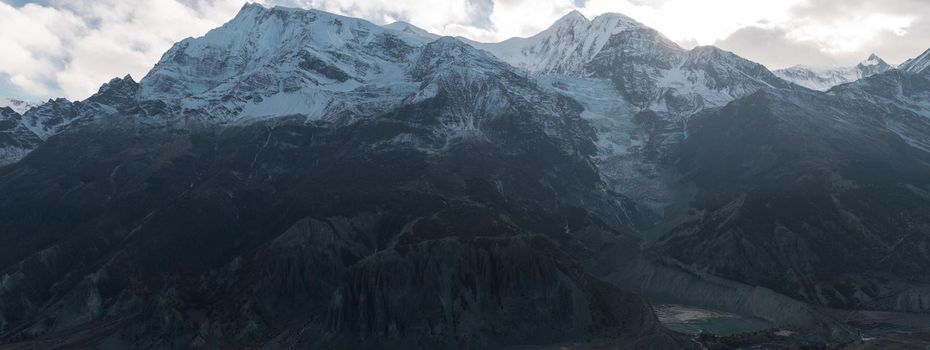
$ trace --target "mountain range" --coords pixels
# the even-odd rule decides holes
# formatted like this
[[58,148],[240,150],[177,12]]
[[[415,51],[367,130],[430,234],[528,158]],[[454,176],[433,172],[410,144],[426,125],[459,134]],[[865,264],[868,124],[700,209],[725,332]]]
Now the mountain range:
[[0,107],[7,107],[20,114],[24,113],[30,109],[38,105],[37,103],[29,102],[17,99],[6,98],[0,97]]
[[873,53],[869,58],[852,67],[826,68],[821,68],[805,66],[796,66],[784,69],[774,71],[774,73],[783,79],[814,90],[822,91],[826,91],[833,87],[849,83],[894,69],[895,68]]
[[[536,36],[489,44],[435,35],[405,22],[384,25],[318,11],[248,4],[229,22],[201,37],[178,41],[140,81],[128,76],[111,80],[85,101],[52,100],[30,108],[0,110],[0,349],[67,348],[324,348],[328,349],[621,348],[650,349],[843,347],[882,348],[885,341],[919,342],[930,330],[930,95],[930,51],[895,68],[875,56],[853,68],[825,71],[797,67],[777,72],[714,46],[683,49],[657,31],[621,14],[605,14],[591,20],[573,11]],[[657,304],[696,307],[765,325],[736,333],[709,328],[689,333],[655,312]]]

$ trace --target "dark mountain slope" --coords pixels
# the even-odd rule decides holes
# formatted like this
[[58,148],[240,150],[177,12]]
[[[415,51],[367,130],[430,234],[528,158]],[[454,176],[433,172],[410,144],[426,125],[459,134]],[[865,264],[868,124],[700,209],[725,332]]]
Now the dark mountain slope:
[[681,150],[678,170],[701,189],[692,204],[692,221],[680,226],[656,246],[657,251],[699,268],[705,268],[727,278],[763,286],[811,303],[843,308],[879,307],[882,299],[902,297],[892,309],[907,311],[928,311],[922,303],[906,299],[910,288],[926,286],[930,281],[925,271],[930,261],[930,153],[897,131],[901,128],[920,135],[930,135],[930,120],[909,110],[814,93],[765,90],[716,110],[694,116]]

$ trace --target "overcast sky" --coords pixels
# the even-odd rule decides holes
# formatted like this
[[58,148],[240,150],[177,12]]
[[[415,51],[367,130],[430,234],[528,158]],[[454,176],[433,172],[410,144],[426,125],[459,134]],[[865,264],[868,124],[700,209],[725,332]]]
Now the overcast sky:
[[[465,36],[480,41],[497,41],[516,36],[529,36],[542,30],[567,12],[577,9],[590,18],[605,12],[623,13],[657,29],[684,46],[716,45],[773,68],[802,64],[818,66],[852,65],[875,52],[894,65],[917,55],[930,47],[930,0],[516,0],[259,0],[261,4],[314,8],[367,19],[380,24],[403,20],[440,34]],[[233,17],[246,0],[0,0],[0,95],[33,100],[59,96],[75,99],[85,99],[109,78],[128,74],[140,79],[173,43],[186,37],[200,35]]]

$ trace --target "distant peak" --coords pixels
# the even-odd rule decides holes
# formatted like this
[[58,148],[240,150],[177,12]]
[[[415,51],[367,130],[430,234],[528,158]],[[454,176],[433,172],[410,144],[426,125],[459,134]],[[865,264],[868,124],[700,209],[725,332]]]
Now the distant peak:
[[233,21],[238,20],[245,20],[249,18],[255,18],[260,16],[268,10],[267,8],[260,4],[253,2],[247,2],[241,7],[239,11],[233,19]]
[[612,12],[608,12],[597,16],[594,20],[595,22],[606,21],[611,21],[622,22],[626,23],[639,24],[639,22],[632,18],[626,15],[619,13]]
[[275,13],[279,14],[283,13],[287,14],[302,13],[314,13],[320,15],[332,15],[330,13],[313,9],[308,9],[280,6],[275,6],[267,7],[262,4],[254,2],[249,2],[244,5],[236,16],[236,18],[255,18]]
[[382,26],[382,27],[393,30],[406,33],[411,34],[427,37],[438,37],[438,36],[426,30],[416,26],[410,23],[402,21],[399,21]]
[[861,62],[860,63],[861,66],[874,66],[881,65],[883,66],[888,64],[882,59],[880,57],[873,53],[865,60]]
[[107,84],[116,84],[120,83],[127,82],[135,83],[135,81],[130,74],[128,74],[121,78],[114,78],[110,80]]
[[562,30],[566,28],[587,27],[594,32],[599,32],[613,34],[623,30],[634,28],[642,26],[639,22],[625,15],[617,13],[604,13],[590,20],[577,10],[573,10],[564,16],[551,26],[549,30]]
[[243,13],[255,11],[262,11],[266,9],[264,6],[258,3],[252,2],[246,2],[242,7],[239,12],[240,14]]
[[904,63],[898,68],[909,73],[916,74],[920,74],[925,72],[930,71],[930,50],[927,50],[917,57],[909,60]]
[[443,36],[438,38],[428,45],[430,46],[441,47],[463,47],[468,45],[462,41],[454,37],[450,36]]
[[580,11],[576,10],[572,10],[572,11],[563,16],[560,20],[561,21],[588,21],[587,17],[583,15]]
[[384,25],[384,27],[395,28],[401,28],[416,27],[408,22],[402,21],[395,21],[395,22],[388,24]]

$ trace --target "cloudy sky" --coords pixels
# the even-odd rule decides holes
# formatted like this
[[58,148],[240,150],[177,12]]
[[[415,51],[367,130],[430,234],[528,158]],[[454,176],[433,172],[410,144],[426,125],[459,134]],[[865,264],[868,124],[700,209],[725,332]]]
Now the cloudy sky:
[[[917,55],[930,47],[930,0],[514,0],[257,0],[261,4],[314,8],[367,19],[380,24],[403,20],[440,34],[465,36],[480,41],[497,41],[516,36],[529,36],[540,31],[569,11],[577,9],[590,18],[605,12],[623,13],[657,29],[684,46],[717,45],[773,68],[780,68],[797,64],[828,66],[855,64],[874,52],[894,64]],[[61,96],[73,99],[84,99],[110,78],[128,74],[140,79],[174,42],[189,36],[198,36],[232,18],[246,0],[0,0],[0,96],[35,100]]]

